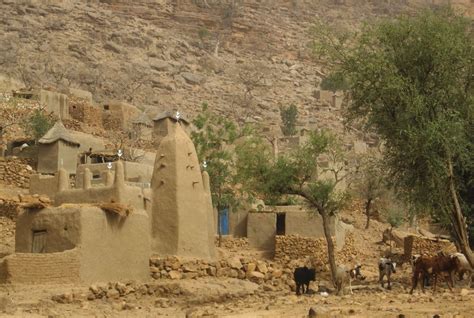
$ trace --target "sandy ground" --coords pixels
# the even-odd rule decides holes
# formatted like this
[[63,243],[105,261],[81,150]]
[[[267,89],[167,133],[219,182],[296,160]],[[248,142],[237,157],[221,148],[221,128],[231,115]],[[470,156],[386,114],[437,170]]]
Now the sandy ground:
[[[392,291],[382,290],[373,282],[362,289],[355,290],[353,295],[338,296],[332,295],[325,297],[317,293],[311,295],[297,296],[290,292],[280,292],[264,291],[261,287],[250,282],[234,279],[203,278],[195,280],[184,280],[173,282],[164,280],[161,284],[174,284],[181,293],[161,297],[143,295],[138,292],[116,299],[87,300],[88,287],[67,285],[34,285],[0,286],[0,298],[9,298],[13,303],[10,307],[10,315],[3,312],[0,304],[0,316],[31,317],[192,317],[306,317],[311,307],[321,316],[336,317],[344,316],[357,317],[398,317],[399,313],[408,317],[433,317],[434,313],[444,317],[472,317],[474,310],[474,291],[457,287],[452,293],[442,288],[435,294],[429,289],[424,295],[419,290],[412,295],[408,295],[408,285],[395,282]],[[63,304],[52,300],[54,295],[69,294],[80,295],[70,303]]]

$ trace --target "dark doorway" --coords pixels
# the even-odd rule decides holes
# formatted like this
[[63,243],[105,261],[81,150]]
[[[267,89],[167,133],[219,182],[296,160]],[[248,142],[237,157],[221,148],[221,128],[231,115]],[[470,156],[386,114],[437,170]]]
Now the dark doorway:
[[276,224],[276,235],[285,235],[286,231],[286,213],[277,213]]

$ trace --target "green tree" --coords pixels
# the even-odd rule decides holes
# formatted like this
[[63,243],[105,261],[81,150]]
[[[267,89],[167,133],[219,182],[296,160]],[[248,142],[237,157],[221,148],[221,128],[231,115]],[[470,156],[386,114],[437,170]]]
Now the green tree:
[[395,205],[393,205],[388,207],[385,211],[386,220],[390,225],[389,233],[390,255],[392,255],[392,242],[393,238],[392,233],[394,228],[396,228],[403,224],[404,219],[403,214],[403,212]]
[[466,216],[473,216],[472,205],[466,204],[473,199],[467,196],[473,194],[474,144],[472,136],[474,132],[474,76],[474,40],[471,22],[447,9],[435,11],[426,11],[413,17],[404,17],[384,21],[371,27],[366,27],[354,43],[349,46],[343,46],[346,42],[332,39],[325,42],[329,49],[327,53],[337,60],[337,71],[342,73],[349,79],[352,101],[348,108],[347,117],[350,123],[360,122],[368,129],[375,131],[384,141],[384,155],[393,185],[415,205],[427,207],[437,218],[449,220],[456,243],[474,266],[474,256],[469,245]]
[[356,194],[360,199],[364,200],[366,220],[365,228],[369,229],[373,205],[375,200],[381,197],[385,193],[384,178],[384,171],[381,162],[374,155],[370,153],[361,158],[357,172],[354,179],[353,188]]
[[297,107],[293,104],[287,107],[283,106],[280,106],[280,115],[282,123],[281,129],[283,133],[284,136],[292,136],[296,134],[296,124],[298,113]]
[[310,134],[309,140],[291,153],[282,155],[275,159],[272,155],[272,151],[265,144],[263,140],[257,137],[251,137],[236,147],[237,158],[237,167],[239,171],[239,177],[245,191],[261,197],[267,202],[273,203],[280,197],[286,195],[297,195],[303,198],[313,212],[319,214],[322,218],[325,237],[327,242],[328,256],[332,277],[335,277],[336,267],[334,249],[334,243],[330,231],[330,219],[347,203],[347,193],[336,187],[344,178],[339,167],[344,166],[341,159],[324,170],[317,165],[318,161],[333,158],[343,159],[336,155],[343,153],[335,148],[340,145],[334,136],[324,132],[318,133],[314,132]]
[[340,90],[344,91],[348,89],[349,88],[349,84],[347,80],[344,76],[342,72],[335,72],[328,75],[328,76],[323,79],[320,85],[321,89],[336,92],[334,91]]
[[23,123],[23,127],[26,133],[35,139],[36,142],[50,130],[53,126],[56,120],[52,116],[48,115],[41,109],[35,109],[32,113]]
[[218,224],[219,246],[221,245],[222,236],[220,224],[223,210],[232,206],[235,208],[239,203],[237,191],[235,185],[235,177],[236,173],[234,161],[231,151],[231,146],[238,136],[238,130],[234,123],[230,120],[221,116],[213,114],[208,108],[208,106],[205,102],[202,106],[202,111],[193,121],[194,126],[198,129],[190,134],[195,145],[198,157],[202,163],[209,175],[210,181],[210,187],[213,205],[218,210]]

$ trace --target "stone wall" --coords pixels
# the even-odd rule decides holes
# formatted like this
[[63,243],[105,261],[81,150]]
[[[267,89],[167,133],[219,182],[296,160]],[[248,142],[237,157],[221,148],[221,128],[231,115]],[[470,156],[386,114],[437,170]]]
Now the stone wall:
[[277,262],[266,260],[258,260],[248,257],[236,257],[229,259],[223,259],[218,261],[190,260],[181,259],[176,257],[170,257],[164,258],[152,257],[150,260],[150,266],[151,276],[155,279],[170,279],[174,280],[185,279],[189,279],[208,276],[215,277],[227,277],[248,280],[260,284],[265,284],[267,288],[273,290],[277,289],[286,290],[294,289],[293,271],[296,264],[288,264],[284,266]]
[[[288,235],[284,236],[276,236],[275,254],[274,259],[282,263],[288,263],[297,260],[302,260],[309,257],[313,258],[313,264],[314,266],[326,268],[328,263],[327,250],[327,246],[325,238],[320,238],[304,237],[297,235]],[[336,259],[342,262],[353,259],[356,255],[353,247],[354,243],[353,234],[346,234],[344,246],[339,252],[336,252]]]
[[30,165],[28,160],[16,158],[12,158],[0,158],[0,183],[26,189],[29,188],[29,181],[30,175],[34,173],[34,172]]
[[[231,236],[222,236],[222,240],[221,245],[220,247],[231,251],[235,251],[240,250],[238,251],[245,250],[243,249],[248,250],[249,246],[248,239],[243,237],[241,238],[235,238]],[[216,236],[215,243],[217,247],[219,243],[219,238],[217,237]]]
[[0,217],[4,217],[8,218],[15,221],[18,215],[18,202],[11,200],[4,199],[0,198]]
[[80,122],[87,123],[90,127],[101,128],[102,130],[102,109],[90,103],[86,100],[80,98],[74,97],[70,97],[69,104],[69,112],[71,117],[75,120]]
[[456,247],[453,243],[447,240],[443,240],[431,239],[419,236],[411,235],[404,239],[404,250],[405,258],[410,259],[412,254],[416,254],[435,255],[441,251],[448,253],[452,253],[457,252]]
[[80,267],[77,250],[73,250],[60,253],[49,253],[25,254],[19,253],[8,256],[0,263],[0,271],[4,272],[0,274],[0,280],[3,276],[4,283],[26,283],[30,284],[57,283],[70,283],[79,282],[79,276]]

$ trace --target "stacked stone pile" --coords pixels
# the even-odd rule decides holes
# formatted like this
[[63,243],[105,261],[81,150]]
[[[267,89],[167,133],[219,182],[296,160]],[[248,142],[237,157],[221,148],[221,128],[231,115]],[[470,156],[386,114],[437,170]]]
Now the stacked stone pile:
[[17,201],[12,200],[8,199],[0,198],[0,217],[8,218],[8,219],[12,220],[16,220],[18,213],[18,208],[19,202]]
[[170,279],[174,280],[195,278],[208,276],[215,277],[226,277],[247,280],[264,286],[265,290],[272,290],[281,289],[286,290],[294,288],[293,273],[294,268],[288,267],[285,268],[279,263],[267,260],[257,260],[252,258],[236,257],[229,259],[208,262],[203,260],[181,260],[176,257],[170,257],[166,258],[150,258],[150,265],[151,274],[154,279]]
[[[297,235],[288,235],[286,236],[276,236],[275,253],[275,260],[280,262],[286,264],[296,260],[301,260],[310,257],[312,260],[313,266],[323,269],[327,269],[328,261],[326,240],[323,238],[318,238],[304,237]],[[336,252],[336,259],[340,262],[346,262],[354,260],[356,258],[357,254],[354,248],[354,237],[350,234],[346,236],[344,246],[342,250]]]
[[446,253],[454,253],[457,251],[455,245],[451,242],[447,240],[441,240],[431,239],[419,236],[410,236],[413,240],[411,251],[412,254],[418,254],[435,255],[439,252],[442,251]]
[[21,188],[29,188],[29,183],[30,175],[34,173],[33,168],[29,165],[27,160],[13,157],[4,159],[0,157],[0,182],[7,185],[10,185]]
[[[249,247],[247,238],[240,238],[228,237],[224,236],[223,238],[222,236],[221,246],[219,247],[224,248],[233,251],[245,249],[248,249]],[[219,244],[219,240],[217,237],[215,241],[216,246],[220,245]]]

